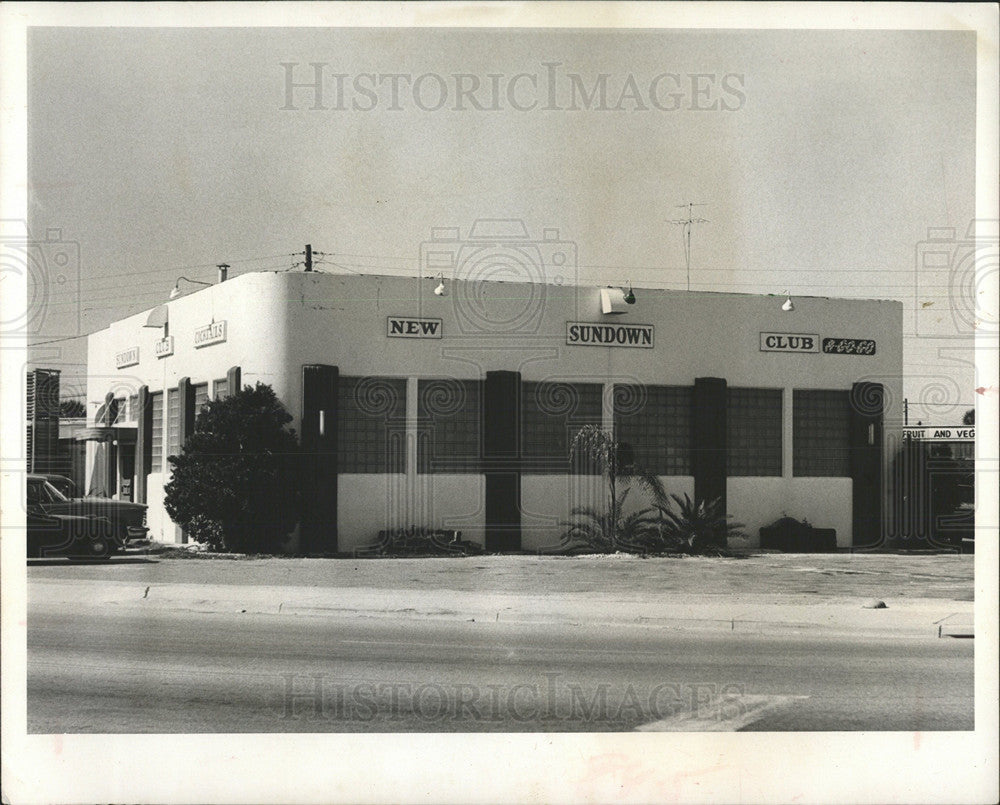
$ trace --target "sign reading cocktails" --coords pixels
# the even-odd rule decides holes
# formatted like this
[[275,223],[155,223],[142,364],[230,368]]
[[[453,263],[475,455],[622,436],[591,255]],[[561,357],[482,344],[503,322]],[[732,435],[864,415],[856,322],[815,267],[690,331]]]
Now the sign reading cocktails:
[[579,322],[567,322],[566,341],[567,345],[580,345],[639,348],[654,348],[654,326],[642,324],[620,324],[614,325]]
[[205,327],[195,330],[194,347],[199,348],[226,341],[226,320],[213,322]]

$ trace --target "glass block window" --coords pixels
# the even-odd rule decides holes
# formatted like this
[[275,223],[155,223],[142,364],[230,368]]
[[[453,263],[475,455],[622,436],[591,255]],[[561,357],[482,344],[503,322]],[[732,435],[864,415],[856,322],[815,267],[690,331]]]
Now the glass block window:
[[375,377],[341,377],[338,384],[338,473],[405,473],[405,443],[406,380],[399,378]]
[[195,417],[197,417],[202,408],[209,400],[208,383],[203,383],[193,385]]
[[229,396],[228,382],[228,378],[221,378],[213,381],[213,399],[224,399]]
[[522,451],[524,471],[529,473],[560,474],[576,473],[593,474],[599,470],[582,455],[571,465],[570,459],[573,437],[584,425],[591,424],[599,427],[602,423],[603,384],[558,382],[528,382],[521,385],[522,409]]
[[627,462],[631,458],[636,466],[657,475],[691,475],[692,409],[693,388],[689,386],[662,386],[618,384],[614,386],[614,398],[616,433],[623,454],[622,461]]
[[481,380],[441,379],[418,380],[418,473],[478,473],[480,464],[481,422]]
[[163,392],[154,392],[149,395],[152,415],[151,462],[151,473],[158,473],[162,471],[163,455]]
[[795,476],[824,477],[850,477],[850,392],[843,390],[794,390],[793,395],[793,472]]
[[782,472],[782,389],[744,388],[728,388],[727,393],[727,472],[729,476],[780,476]]
[[126,401],[125,397],[114,398],[115,414],[115,418],[111,425],[119,425],[127,421],[127,413],[125,405]]
[[166,453],[167,457],[177,455],[180,451],[180,398],[178,388],[168,389],[167,396],[167,440]]

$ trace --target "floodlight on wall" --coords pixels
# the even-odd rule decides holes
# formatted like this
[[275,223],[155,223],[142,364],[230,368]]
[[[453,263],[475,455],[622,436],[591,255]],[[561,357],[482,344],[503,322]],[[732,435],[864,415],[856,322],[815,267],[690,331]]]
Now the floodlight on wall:
[[617,315],[626,313],[629,306],[635,303],[635,295],[629,286],[627,293],[624,288],[608,287],[599,289],[600,303],[600,309],[602,314],[607,315]]
[[434,290],[434,294],[438,296],[447,296],[448,293],[443,276],[443,274],[438,276],[439,282]]
[[786,312],[794,311],[795,307],[793,302],[790,296],[786,290],[786,301],[782,304],[781,309]]
[[172,300],[180,296],[182,292],[179,286],[180,281],[184,280],[188,282],[205,286],[210,287],[212,283],[189,279],[183,276],[178,278],[173,289],[172,289],[168,297]]

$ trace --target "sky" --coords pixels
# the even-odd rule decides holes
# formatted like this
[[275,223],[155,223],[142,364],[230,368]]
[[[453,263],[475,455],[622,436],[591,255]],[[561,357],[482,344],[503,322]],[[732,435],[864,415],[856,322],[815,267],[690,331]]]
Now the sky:
[[[478,218],[522,219],[533,241],[552,228],[576,247],[579,282],[684,288],[688,279],[680,225],[688,202],[697,203],[691,243],[691,290],[894,299],[904,302],[904,387],[914,421],[955,424],[976,399],[969,306],[970,224],[975,216],[975,33],[958,31],[305,28],[34,28],[28,34],[28,228],[41,256],[29,292],[29,362],[63,370],[64,397],[85,393],[85,335],[165,300],[178,277],[212,282],[217,262],[231,264],[230,274],[296,268],[306,242],[320,253],[318,269],[413,274],[421,270],[420,247],[435,227],[458,227],[463,238]],[[930,229],[944,258],[926,259]],[[323,97],[311,86],[319,69]]]

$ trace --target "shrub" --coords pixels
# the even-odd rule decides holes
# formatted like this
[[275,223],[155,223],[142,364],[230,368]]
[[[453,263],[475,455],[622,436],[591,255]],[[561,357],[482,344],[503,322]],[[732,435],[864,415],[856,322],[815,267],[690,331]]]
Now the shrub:
[[743,523],[730,522],[730,515],[725,514],[720,497],[710,501],[701,500],[695,501],[686,494],[682,497],[673,493],[667,505],[658,504],[661,528],[660,535],[665,550],[672,548],[699,554],[719,554],[725,551],[729,538],[745,536]]
[[179,456],[167,457],[173,468],[173,477],[165,488],[165,507],[172,520],[188,530],[194,538],[208,543],[212,549],[240,552],[274,552],[285,542],[298,517],[298,443],[294,432],[285,428],[292,418],[277,399],[270,386],[259,383],[254,387],[247,386],[226,399],[207,402],[196,419],[194,431],[186,441]]

